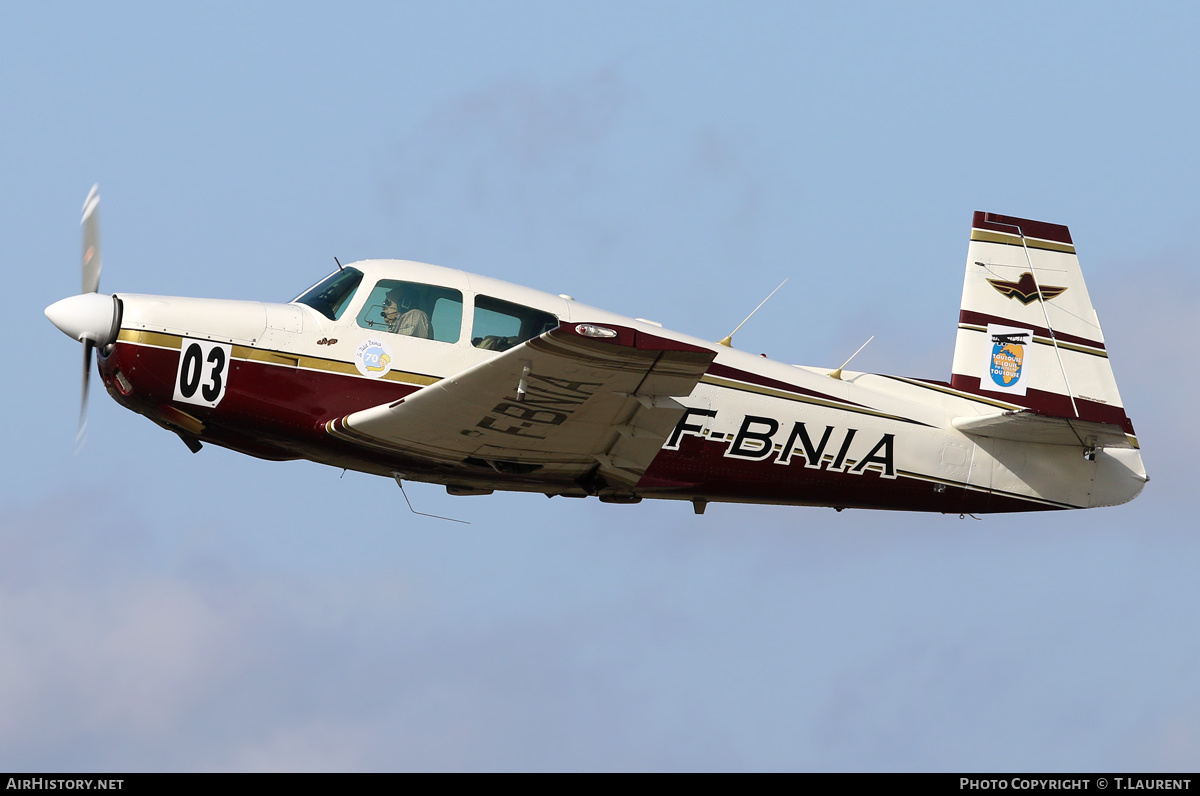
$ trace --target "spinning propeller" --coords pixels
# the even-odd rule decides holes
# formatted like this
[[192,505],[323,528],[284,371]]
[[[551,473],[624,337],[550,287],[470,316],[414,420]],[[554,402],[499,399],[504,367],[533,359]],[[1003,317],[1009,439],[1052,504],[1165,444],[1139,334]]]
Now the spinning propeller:
[[102,261],[99,227],[99,197],[97,184],[90,191],[84,204],[81,224],[83,228],[82,273],[81,293],[56,302],[45,309],[45,314],[54,325],[69,336],[83,343],[82,392],[77,447],[82,444],[86,425],[86,413],[92,352],[96,346],[104,347],[115,341],[118,324],[118,305],[115,297],[98,293]]

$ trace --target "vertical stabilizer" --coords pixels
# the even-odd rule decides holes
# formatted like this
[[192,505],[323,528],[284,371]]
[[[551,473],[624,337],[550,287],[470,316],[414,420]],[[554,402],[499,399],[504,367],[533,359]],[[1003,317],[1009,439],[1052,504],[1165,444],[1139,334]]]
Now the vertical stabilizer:
[[1122,427],[1128,435],[1133,433],[1114,379],[1101,328],[1086,287],[1068,227],[976,211],[972,225],[951,382],[954,388],[1030,409],[1042,415],[1107,423]]

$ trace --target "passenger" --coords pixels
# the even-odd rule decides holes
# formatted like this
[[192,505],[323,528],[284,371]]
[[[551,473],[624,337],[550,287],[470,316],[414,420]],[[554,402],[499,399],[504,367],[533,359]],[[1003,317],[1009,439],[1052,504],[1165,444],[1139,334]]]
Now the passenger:
[[522,340],[517,336],[488,335],[482,338],[476,338],[472,341],[474,346],[481,349],[497,351],[505,351],[512,347]]
[[407,291],[400,288],[392,288],[385,296],[382,314],[387,324],[388,331],[397,334],[432,340],[433,334],[429,318],[426,312],[412,306],[412,300]]

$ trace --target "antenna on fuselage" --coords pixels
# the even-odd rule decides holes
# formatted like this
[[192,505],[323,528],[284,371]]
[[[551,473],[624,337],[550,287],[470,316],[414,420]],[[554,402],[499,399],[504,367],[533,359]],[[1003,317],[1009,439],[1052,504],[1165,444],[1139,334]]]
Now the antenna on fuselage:
[[753,315],[789,280],[785,278],[755,309],[727,336],[719,341],[719,344],[728,347],[732,347],[732,338]]
[[861,346],[836,370],[831,372],[827,375],[834,379],[841,380],[843,370],[857,354],[861,352],[874,338],[874,334]]
[[398,485],[411,512],[416,515],[439,519],[464,524],[470,524],[469,521],[462,520],[416,511],[413,507],[404,488],[403,480],[406,474],[393,470],[392,475]]
[[337,256],[334,256],[335,262],[338,266],[339,270],[344,272],[344,268],[338,259]]

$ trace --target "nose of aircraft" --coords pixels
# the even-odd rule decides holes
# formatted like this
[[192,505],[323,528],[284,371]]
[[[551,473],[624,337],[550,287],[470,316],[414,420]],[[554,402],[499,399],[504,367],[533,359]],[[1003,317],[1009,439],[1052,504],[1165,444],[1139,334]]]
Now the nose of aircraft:
[[81,341],[90,340],[97,345],[104,346],[113,341],[116,323],[116,305],[114,297],[110,295],[94,293],[84,293],[63,299],[52,304],[45,309],[46,316],[59,329],[73,339]]

